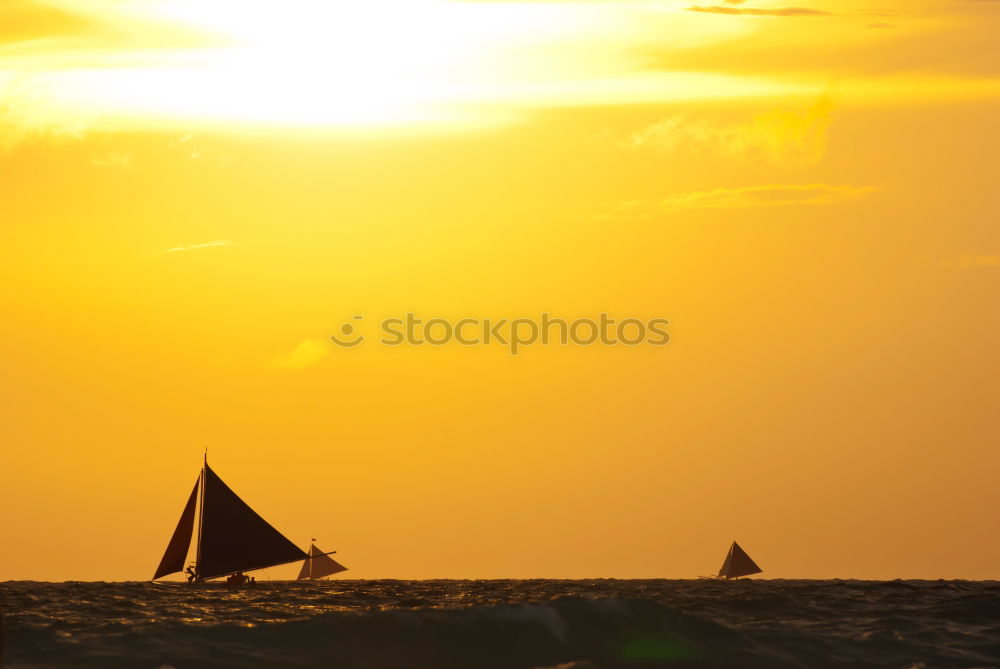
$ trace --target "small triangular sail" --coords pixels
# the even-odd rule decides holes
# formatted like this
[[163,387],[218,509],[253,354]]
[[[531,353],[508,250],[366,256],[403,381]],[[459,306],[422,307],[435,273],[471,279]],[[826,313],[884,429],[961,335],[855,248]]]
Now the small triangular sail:
[[740,546],[734,541],[732,544],[718,575],[727,579],[736,578],[763,572],[758,566]]
[[153,578],[155,580],[167,575],[182,571],[191,542],[193,531],[195,512],[200,479],[199,477],[184,508],[182,514]]
[[323,553],[319,548],[312,544],[309,553],[309,557],[305,560],[298,576],[298,580],[313,579],[317,579],[348,570],[347,568]]
[[307,555],[268,523],[232,491],[206,464],[205,469],[205,484],[202,515],[201,544],[199,574],[200,578],[213,578],[236,572],[264,568],[305,559]]
[[310,567],[312,562],[311,558],[307,557],[303,562],[299,573],[296,580],[306,580],[310,578]]

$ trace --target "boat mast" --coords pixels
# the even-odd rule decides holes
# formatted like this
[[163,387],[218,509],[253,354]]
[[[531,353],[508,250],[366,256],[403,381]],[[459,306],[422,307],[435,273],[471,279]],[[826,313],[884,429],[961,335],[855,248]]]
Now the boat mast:
[[201,555],[205,491],[207,460],[207,446],[205,449],[203,467],[201,471],[201,477],[200,482],[198,528],[196,555],[195,574],[197,575],[196,580],[201,580]]
[[310,547],[308,554],[310,556],[306,559],[305,563],[307,571],[307,579],[311,579],[312,569],[312,559],[313,545],[311,542]]

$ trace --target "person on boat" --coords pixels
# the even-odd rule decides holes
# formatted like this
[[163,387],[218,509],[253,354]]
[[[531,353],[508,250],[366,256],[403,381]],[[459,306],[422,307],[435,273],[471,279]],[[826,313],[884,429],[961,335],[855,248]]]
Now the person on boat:
[[187,579],[188,583],[195,581],[197,578],[197,574],[193,567],[189,565],[186,569],[186,573],[188,574]]

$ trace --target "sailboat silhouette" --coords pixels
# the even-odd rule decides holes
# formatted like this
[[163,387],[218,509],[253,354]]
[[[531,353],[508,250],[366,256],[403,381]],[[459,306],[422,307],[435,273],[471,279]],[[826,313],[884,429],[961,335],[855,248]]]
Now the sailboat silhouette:
[[717,578],[728,580],[763,572],[763,571],[734,540],[719,571]]
[[208,465],[206,453],[204,464],[154,576],[153,580],[185,570],[185,562],[191,544],[196,514],[198,519],[196,558],[193,567],[188,567],[189,580],[198,582],[229,575],[303,560],[310,557],[266,521],[230,489]]
[[315,544],[311,544],[308,557],[305,559],[296,580],[314,580],[321,579],[327,576],[345,571],[348,569],[328,556],[331,554],[322,552]]

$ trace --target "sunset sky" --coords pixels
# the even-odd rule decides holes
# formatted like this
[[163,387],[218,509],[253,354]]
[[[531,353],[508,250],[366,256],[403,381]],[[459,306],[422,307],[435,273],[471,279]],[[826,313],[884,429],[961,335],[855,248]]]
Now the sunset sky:
[[[1000,578],[1000,379],[997,348],[1000,337],[1000,0],[715,0],[494,2],[430,0],[3,0],[0,4],[0,419],[0,580],[149,579],[199,472],[203,450],[227,484],[294,542],[336,551],[353,578],[695,577],[716,572],[735,538],[772,578]],[[666,347],[534,346],[515,356],[500,346],[333,347],[327,338],[358,314],[370,330],[378,319],[408,313],[449,318],[667,317],[672,341]],[[290,566],[269,569],[264,578],[293,577]]]

